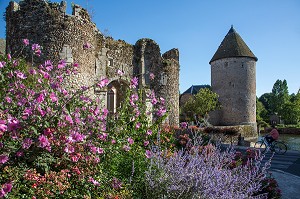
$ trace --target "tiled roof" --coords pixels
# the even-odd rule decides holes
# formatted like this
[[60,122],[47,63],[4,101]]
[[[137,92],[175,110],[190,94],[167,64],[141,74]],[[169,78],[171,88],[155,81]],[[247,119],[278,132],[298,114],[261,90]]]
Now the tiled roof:
[[210,88],[210,85],[192,85],[191,87],[181,94],[188,94],[186,93],[190,94],[194,94],[193,95],[197,94],[200,89],[203,88]]
[[224,58],[237,57],[248,57],[253,58],[256,62],[257,60],[257,58],[249,48],[238,33],[234,30],[233,25],[221,43],[219,47],[216,52],[212,58],[209,63],[210,63],[216,60]]

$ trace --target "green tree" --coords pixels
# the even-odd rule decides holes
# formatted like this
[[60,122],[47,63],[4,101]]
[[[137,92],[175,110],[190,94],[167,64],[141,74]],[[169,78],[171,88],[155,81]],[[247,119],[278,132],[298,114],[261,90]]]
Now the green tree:
[[269,119],[269,114],[263,103],[260,101],[258,100],[260,99],[256,98],[256,118],[257,122],[261,122],[263,121],[267,122]]
[[281,112],[281,116],[284,121],[285,124],[298,124],[300,121],[300,89],[296,95],[295,94],[291,95],[291,100],[284,104]]
[[218,97],[219,97],[217,93],[215,93],[208,88],[203,88],[199,90],[199,91],[196,95],[190,98],[183,107],[182,110],[185,113],[189,116],[192,117],[196,115],[196,116],[204,118],[207,117],[209,112],[217,109],[220,108],[220,103],[219,105]]
[[287,82],[286,80],[280,81],[282,80],[277,80],[273,86],[273,87],[270,100],[270,111],[273,113],[278,113],[280,116],[282,112],[285,104],[288,102],[289,102],[289,95]]

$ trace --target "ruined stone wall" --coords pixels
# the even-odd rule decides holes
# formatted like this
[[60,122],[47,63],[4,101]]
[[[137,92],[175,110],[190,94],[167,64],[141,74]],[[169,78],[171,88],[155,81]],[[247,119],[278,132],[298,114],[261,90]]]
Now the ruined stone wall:
[[5,54],[6,42],[4,39],[0,39],[0,56],[1,54],[4,55]]
[[133,75],[133,59],[134,53],[133,55],[134,48],[133,46],[125,42],[126,41],[118,40],[118,41],[111,39],[107,38],[105,42],[105,46],[107,50],[106,56],[107,60],[107,70],[106,74],[109,79],[115,79],[117,70],[121,70],[124,74],[122,78],[127,80],[129,82],[131,78]]
[[[136,43],[135,48],[135,58],[134,63],[136,66],[134,71],[135,75],[139,77],[141,82],[141,86],[154,90],[157,96],[158,97],[162,97],[165,99],[167,108],[169,109],[168,123],[172,125],[178,125],[179,119],[179,52],[177,49],[173,49],[161,55],[159,46],[151,39],[141,39]],[[155,77],[152,81],[149,77],[150,73],[154,73]]]
[[179,119],[179,67],[179,53],[178,49],[173,49],[163,54],[164,61],[163,62],[163,76],[166,76],[166,84],[161,86],[163,87],[162,88],[160,92],[162,96],[165,96],[167,104],[168,105],[170,114],[169,115],[169,123],[174,124],[174,125],[178,123]]
[[211,64],[211,83],[212,91],[217,93],[222,106],[221,110],[215,112],[211,114],[210,122],[215,125],[235,125],[248,124],[256,126],[256,62],[254,59],[245,57],[240,57],[238,58],[226,58],[214,61]]
[[[19,5],[11,1],[6,11],[6,21],[7,23],[6,30],[8,49],[12,54],[16,54],[20,51],[22,39],[26,38],[30,40],[31,44],[36,43],[42,45],[42,55],[39,57],[35,56],[34,61],[35,65],[43,63],[46,60],[50,60],[57,64],[59,60],[64,59],[71,63],[74,61],[79,64],[79,73],[75,77],[70,79],[70,86],[76,88],[76,85],[91,85],[94,83],[95,67],[95,59],[96,35],[99,33],[94,23],[90,21],[86,11],[82,9],[78,9],[78,6],[74,6],[73,11],[73,15],[65,15],[66,4],[50,3],[39,0],[24,0],[26,1],[21,1]],[[26,48],[23,54],[29,63],[31,61],[31,52],[29,48]],[[85,44],[90,44],[91,48],[84,48]]]
[[[30,40],[31,44],[35,43],[39,44],[43,47],[41,57],[34,57],[34,65],[42,64],[46,60],[50,60],[57,64],[59,60],[65,60],[68,64],[79,63],[79,73],[70,77],[66,86],[71,89],[77,89],[82,86],[88,86],[92,85],[103,78],[108,78],[110,83],[120,78],[117,72],[118,68],[125,74],[121,77],[122,82],[129,85],[130,79],[134,76],[139,77],[139,87],[153,89],[159,97],[165,98],[168,106],[172,108],[170,114],[170,123],[177,125],[179,121],[179,56],[178,50],[174,50],[169,51],[162,57],[159,46],[152,39],[141,39],[134,45],[129,44],[121,40],[117,41],[103,35],[91,20],[87,11],[77,5],[74,5],[72,15],[66,14],[66,2],[50,3],[43,0],[24,0],[19,3],[11,2],[7,8],[6,13],[6,35],[7,51],[17,55],[23,47],[22,44],[22,39],[26,38]],[[101,99],[103,104],[106,104],[107,89],[97,89],[90,91],[93,96]],[[30,63],[32,55],[30,49],[23,49],[22,54]],[[150,73],[154,73],[156,78],[151,82],[149,78]]]

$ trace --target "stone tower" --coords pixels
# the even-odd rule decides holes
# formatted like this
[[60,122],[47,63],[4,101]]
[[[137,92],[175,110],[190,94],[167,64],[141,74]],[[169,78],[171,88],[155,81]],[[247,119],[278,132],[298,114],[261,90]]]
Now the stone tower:
[[221,110],[212,112],[210,116],[210,122],[214,125],[224,126],[245,125],[249,125],[256,129],[256,63],[257,59],[238,33],[237,33],[233,27],[231,28],[221,43],[215,54],[210,61],[211,69],[211,83],[212,91],[216,92],[219,96],[219,100],[222,106]]

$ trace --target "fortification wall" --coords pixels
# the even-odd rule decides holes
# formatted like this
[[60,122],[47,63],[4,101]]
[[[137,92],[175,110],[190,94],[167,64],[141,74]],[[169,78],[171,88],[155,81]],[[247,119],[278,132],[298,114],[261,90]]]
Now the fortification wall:
[[212,114],[210,120],[212,124],[219,125],[235,125],[248,124],[256,126],[256,63],[254,59],[245,57],[241,57],[237,58],[226,58],[215,61],[211,63],[211,76],[212,90],[218,94],[222,107],[220,111],[216,111]]
[[0,54],[4,55],[5,54],[6,42],[4,39],[0,39]]
[[[26,38],[30,40],[31,44],[35,43],[40,44],[43,48],[41,57],[34,57],[34,65],[42,64],[46,60],[50,60],[57,64],[59,60],[65,60],[68,64],[79,63],[79,73],[70,77],[66,86],[70,89],[77,89],[82,86],[92,85],[96,82],[105,77],[111,82],[120,78],[117,72],[118,69],[124,72],[122,79],[122,83],[129,84],[130,79],[134,76],[139,77],[139,87],[153,89],[159,97],[165,98],[168,106],[172,108],[170,114],[170,124],[174,125],[178,125],[179,105],[179,68],[179,55],[178,50],[172,50],[168,52],[162,57],[159,46],[152,39],[141,39],[134,45],[129,44],[121,40],[116,41],[111,38],[105,37],[91,20],[89,15],[86,10],[77,5],[73,6],[72,15],[66,14],[66,3],[62,1],[61,3],[50,3],[43,0],[25,0],[18,3],[14,2],[10,2],[6,10],[6,35],[7,51],[17,55],[22,50],[22,54],[28,62],[32,62],[32,57],[31,50],[22,49],[22,39]],[[106,104],[107,89],[96,89],[91,91],[92,96],[102,99],[102,104]],[[154,74],[156,78],[151,82],[149,77],[150,73]]]
[[107,69],[106,76],[110,79],[111,79],[115,78],[117,70],[121,70],[124,74],[122,79],[126,79],[129,83],[129,81],[133,75],[133,66],[134,46],[131,45],[122,40],[114,40],[109,38],[105,40],[105,47],[107,50],[106,56],[107,60]]
[[169,122],[176,125],[176,121],[179,121],[179,68],[179,53],[178,49],[173,49],[163,54],[164,61],[163,64],[163,71],[167,78],[166,83],[165,85],[162,85],[161,95],[166,97],[166,101],[169,108],[170,115],[169,118]]
[[[91,85],[94,83],[95,75],[94,69],[95,61],[96,34],[100,34],[94,23],[91,22],[86,11],[78,6],[74,6],[72,15],[65,14],[66,6],[63,2],[61,4],[55,3],[50,3],[40,0],[25,0],[27,1],[22,1],[18,4],[11,1],[6,11],[6,19],[7,25],[6,30],[8,49],[12,54],[18,54],[21,50],[21,41],[25,38],[29,39],[32,44],[35,43],[42,45],[42,54],[40,57],[34,56],[33,60],[35,65],[43,63],[46,60],[50,60],[57,64],[59,60],[63,59],[70,63],[73,63],[75,59],[79,66],[79,74],[70,79],[70,88],[75,88],[79,85]],[[32,55],[30,49],[26,48],[22,54],[26,58],[28,62],[31,62]],[[84,46],[87,44],[91,46],[89,49]]]

